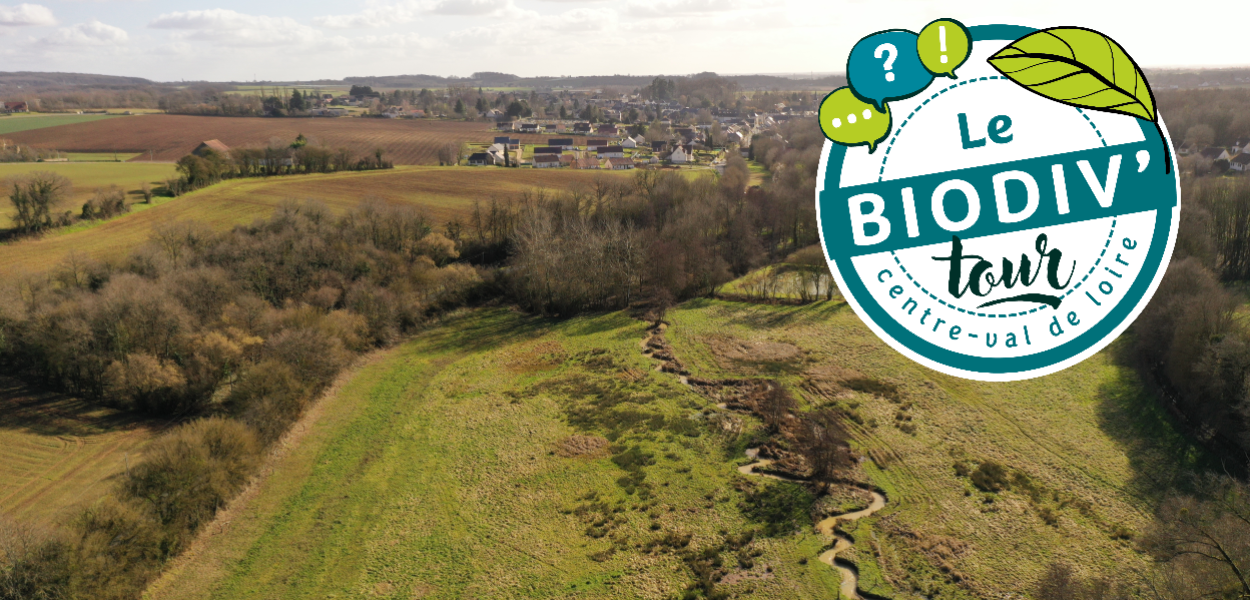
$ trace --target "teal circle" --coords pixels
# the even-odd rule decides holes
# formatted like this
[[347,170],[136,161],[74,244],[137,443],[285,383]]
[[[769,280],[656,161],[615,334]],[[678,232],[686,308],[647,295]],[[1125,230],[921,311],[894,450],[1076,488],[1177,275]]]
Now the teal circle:
[[[826,255],[835,263],[844,285],[842,292],[857,300],[861,313],[895,342],[929,361],[963,372],[998,375],[1021,374],[1045,369],[1068,360],[1101,343],[1132,315],[1154,283],[1164,265],[1165,254],[1170,249],[1174,210],[1157,210],[1153,239],[1161,243],[1152,243],[1140,275],[1121,301],[1096,325],[1067,343],[1032,355],[1013,357],[981,357],[962,354],[941,347],[921,338],[889,316],[868,291],[860,275],[854,268],[849,257],[832,255],[828,241],[836,235],[832,220],[821,220],[821,236]],[[823,197],[837,189],[847,147],[827,142],[828,158],[824,166],[823,191],[817,196],[817,214],[822,212]],[[1009,25],[985,25],[969,27],[972,41],[1013,41],[1038,30],[1033,28]],[[1159,131],[1139,119],[1138,124],[1146,140],[1156,140],[1167,146]],[[1174,168],[1171,176],[1176,181],[1177,175]]]

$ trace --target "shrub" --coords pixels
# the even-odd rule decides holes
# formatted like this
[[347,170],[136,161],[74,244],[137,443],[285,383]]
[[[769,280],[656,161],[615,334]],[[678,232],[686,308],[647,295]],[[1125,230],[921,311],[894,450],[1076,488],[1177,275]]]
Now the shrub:
[[125,204],[125,192],[119,187],[115,185],[105,189],[97,189],[94,195],[82,208],[82,218],[90,220],[111,218],[129,211],[129,207]]
[[259,446],[255,434],[243,423],[219,418],[206,418],[184,425],[152,442],[145,454],[145,460],[132,470],[123,482],[122,489],[126,496],[146,505],[165,530],[167,548],[173,553],[244,486],[256,466]]
[[139,597],[149,580],[158,573],[160,563],[169,553],[159,524],[138,507],[117,500],[111,497],[107,497],[81,512],[74,525],[77,538],[73,555],[73,570],[72,587],[79,598],[98,600],[130,600]]
[[1008,472],[1002,465],[992,461],[988,461],[980,464],[971,474],[971,479],[973,483],[978,489],[988,492],[997,492],[1009,487]]
[[765,524],[764,532],[770,536],[785,535],[810,524],[810,516],[815,497],[802,486],[788,482],[771,482],[747,492],[744,503],[740,506],[743,513],[750,521]]
[[350,358],[341,341],[317,329],[302,327],[281,331],[266,342],[264,350],[265,355],[289,366],[297,379],[312,389],[318,389],[329,383]]
[[266,360],[252,367],[231,390],[226,402],[234,414],[255,431],[261,443],[268,445],[277,440],[291,423],[298,419],[307,402],[308,393],[287,364],[273,360]]
[[68,588],[70,579],[69,546],[63,538],[49,531],[0,518],[0,600],[56,600],[69,597]]

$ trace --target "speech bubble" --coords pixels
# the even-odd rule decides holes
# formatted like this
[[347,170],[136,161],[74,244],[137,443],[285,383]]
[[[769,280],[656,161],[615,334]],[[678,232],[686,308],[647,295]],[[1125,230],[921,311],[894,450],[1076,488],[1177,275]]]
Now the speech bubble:
[[880,110],[885,111],[885,102],[910,97],[920,92],[932,82],[933,76],[924,66],[917,52],[918,34],[904,30],[888,30],[871,35],[861,40],[852,49],[847,63],[848,83],[856,94],[865,99],[872,100]]
[[924,67],[935,76],[945,76],[955,79],[954,70],[963,64],[970,55],[971,42],[970,33],[961,22],[951,19],[938,19],[926,25],[919,34],[917,42],[917,52]]
[[887,105],[881,112],[872,104],[861,99],[848,87],[841,87],[828,94],[822,102],[819,111],[819,118],[822,131],[828,139],[836,143],[847,146],[869,145],[869,153],[874,152],[879,142],[889,136],[892,126],[892,117]]

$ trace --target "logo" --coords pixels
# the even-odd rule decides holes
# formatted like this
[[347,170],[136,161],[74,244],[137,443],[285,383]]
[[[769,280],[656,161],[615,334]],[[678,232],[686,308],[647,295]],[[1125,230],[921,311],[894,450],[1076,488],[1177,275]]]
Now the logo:
[[849,54],[848,85],[826,96],[819,113],[826,137],[816,199],[821,238],[830,267],[847,302],[880,338],[913,360],[944,373],[982,381],[1014,381],[1045,375],[1074,365],[1108,345],[1133,322],[1156,290],[1172,254],[1180,213],[1180,192],[1170,142],[1141,69],[1117,43],[1096,31],[1071,26],[1043,30],[1007,25],[965,26],[949,18],[930,23],[918,34],[900,29],[880,32],[862,39]]

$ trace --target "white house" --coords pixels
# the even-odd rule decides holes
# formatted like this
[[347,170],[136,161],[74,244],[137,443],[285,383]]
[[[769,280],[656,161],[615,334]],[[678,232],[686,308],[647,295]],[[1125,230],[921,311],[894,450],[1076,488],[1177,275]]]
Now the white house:
[[635,168],[632,160],[627,158],[608,158],[608,164],[611,170],[631,170]]
[[623,148],[637,148],[638,145],[636,141],[632,138],[627,137],[620,145]]
[[1229,165],[1231,169],[1240,172],[1245,172],[1250,171],[1250,152],[1242,152],[1230,160]]
[[683,150],[681,146],[678,146],[670,156],[669,161],[674,164],[683,164],[688,163],[691,157]]
[[561,162],[560,155],[554,154],[540,154],[533,157],[533,168],[554,168],[563,166]]

